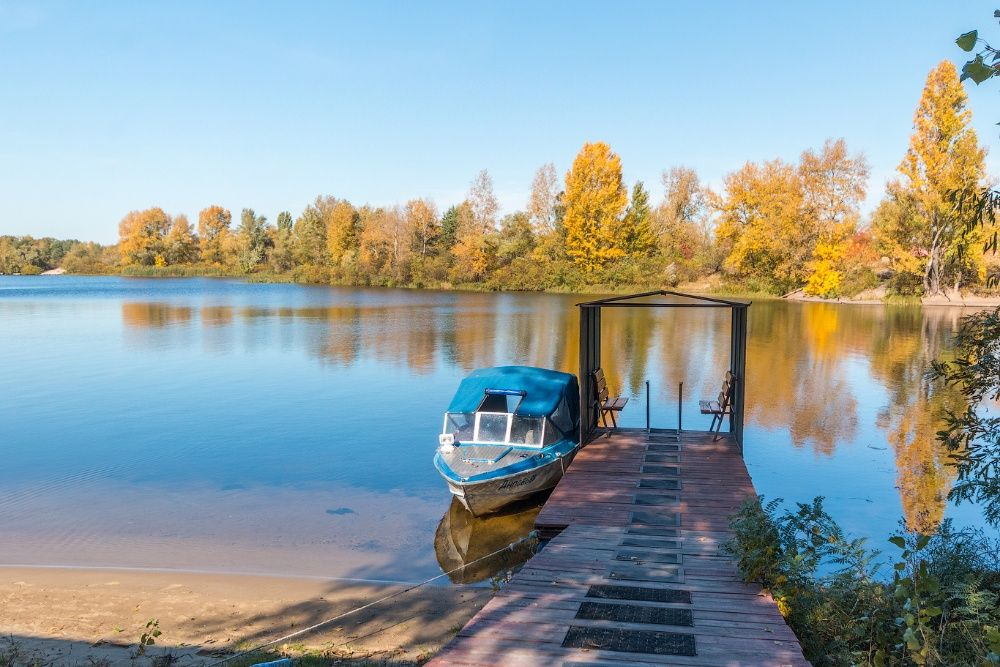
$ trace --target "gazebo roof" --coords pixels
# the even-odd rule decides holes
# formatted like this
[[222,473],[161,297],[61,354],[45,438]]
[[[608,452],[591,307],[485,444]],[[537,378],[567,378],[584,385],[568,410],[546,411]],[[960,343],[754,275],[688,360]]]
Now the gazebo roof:
[[[591,301],[578,303],[579,307],[712,307],[745,308],[750,305],[750,301],[727,299],[686,293],[668,290],[657,290],[648,292],[619,296],[614,296]],[[657,296],[669,296],[682,298],[688,301],[638,301],[644,299]]]

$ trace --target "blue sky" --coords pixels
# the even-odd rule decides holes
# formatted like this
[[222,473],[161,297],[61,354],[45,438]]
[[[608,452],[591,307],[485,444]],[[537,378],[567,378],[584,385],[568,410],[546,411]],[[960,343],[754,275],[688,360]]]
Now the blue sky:
[[[873,169],[868,208],[876,202],[906,148],[913,112],[927,72],[944,57],[963,62],[953,38],[971,27],[1000,43],[992,3],[870,2],[431,3],[325,2],[0,2],[0,232],[115,241],[119,219],[129,210],[156,205],[195,219],[199,209],[215,202],[235,211],[250,206],[273,221],[279,210],[298,212],[318,194],[331,194],[357,203],[392,204],[423,195],[443,208],[461,199],[478,170],[489,169],[505,212],[523,208],[535,170],[550,160],[562,176],[584,141],[605,140],[621,155],[627,181],[644,180],[660,199],[660,172],[676,163],[692,166],[712,186],[747,160],[790,159],[828,137],[844,137],[852,150],[866,152]],[[969,92],[982,143],[991,148],[990,169],[999,174],[1000,84]]]

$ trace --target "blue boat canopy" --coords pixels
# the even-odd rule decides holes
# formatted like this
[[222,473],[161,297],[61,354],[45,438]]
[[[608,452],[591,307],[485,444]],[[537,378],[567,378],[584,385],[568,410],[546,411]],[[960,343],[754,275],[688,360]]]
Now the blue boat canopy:
[[547,417],[567,436],[571,436],[579,422],[579,391],[577,379],[575,375],[547,369],[524,366],[504,366],[475,370],[462,381],[448,408],[450,413],[473,413],[479,408],[487,394],[523,395],[513,414],[529,417]]

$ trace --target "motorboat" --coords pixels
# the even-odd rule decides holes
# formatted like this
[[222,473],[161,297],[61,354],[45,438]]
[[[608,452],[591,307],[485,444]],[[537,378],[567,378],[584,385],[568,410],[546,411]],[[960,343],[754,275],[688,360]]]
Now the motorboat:
[[579,389],[576,376],[548,369],[522,366],[505,366],[475,370],[462,381],[446,412],[434,463],[454,496],[476,517],[492,513],[511,503],[556,486],[579,448]]

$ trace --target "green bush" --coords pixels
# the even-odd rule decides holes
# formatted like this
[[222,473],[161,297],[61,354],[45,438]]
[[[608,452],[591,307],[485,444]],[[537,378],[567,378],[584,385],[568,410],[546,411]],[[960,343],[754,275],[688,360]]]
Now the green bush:
[[823,508],[820,496],[808,504],[798,504],[795,511],[782,510],[780,498],[763,505],[757,500],[747,501],[730,521],[735,537],[724,549],[736,559],[742,577],[768,589],[801,643],[806,657],[815,665],[1000,665],[1000,563],[997,555],[1000,545],[976,530],[955,530],[947,520],[934,537],[903,533],[889,538],[899,556],[891,565],[891,579],[883,573],[878,551],[867,549],[863,539],[848,539]]

